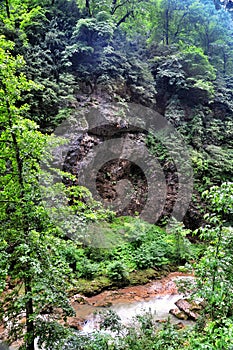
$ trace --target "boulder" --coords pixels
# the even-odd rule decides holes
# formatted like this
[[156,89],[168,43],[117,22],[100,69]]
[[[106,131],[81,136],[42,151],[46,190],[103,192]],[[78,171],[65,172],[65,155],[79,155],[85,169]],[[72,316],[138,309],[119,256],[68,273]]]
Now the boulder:
[[179,299],[175,304],[178,308],[178,309],[182,311],[186,314],[187,314],[189,320],[190,319],[196,321],[199,315],[196,312],[192,311],[193,309],[192,303],[191,303],[185,299]]
[[200,311],[204,308],[203,307],[202,303],[199,303],[195,301],[191,300],[191,302],[189,299],[188,301],[190,304],[191,305],[190,308],[191,311]]
[[178,331],[180,329],[184,329],[185,327],[183,323],[182,322],[178,322],[180,323],[175,324],[175,327]]
[[177,318],[182,320],[186,320],[188,319],[188,315],[184,312],[177,308],[173,309],[172,309],[168,312]]

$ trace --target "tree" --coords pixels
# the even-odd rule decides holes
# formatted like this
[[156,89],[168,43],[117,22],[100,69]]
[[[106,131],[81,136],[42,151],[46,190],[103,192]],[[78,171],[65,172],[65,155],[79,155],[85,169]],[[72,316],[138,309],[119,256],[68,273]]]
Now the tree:
[[[1,156],[0,161],[1,165],[0,192],[0,215],[1,229],[0,246],[1,276],[0,280],[1,292],[5,289],[7,279],[11,286],[10,290],[4,292],[1,302],[1,311],[0,316],[6,325],[11,324],[9,335],[9,341],[23,338],[26,344],[22,349],[34,350],[34,338],[39,337],[39,343],[60,339],[65,334],[55,320],[59,318],[65,320],[67,316],[73,314],[65,293],[66,283],[63,276],[68,276],[70,271],[68,267],[60,257],[57,250],[60,241],[56,228],[52,225],[42,204],[41,205],[38,177],[40,171],[39,162],[42,156],[44,147],[48,141],[48,136],[41,134],[38,130],[37,124],[24,118],[28,106],[22,103],[22,97],[24,93],[32,88],[42,88],[35,85],[32,81],[28,81],[21,71],[24,63],[21,56],[13,57],[10,53],[14,45],[1,37],[0,62],[1,68],[0,79],[1,115],[0,126],[1,130],[0,139]],[[39,318],[42,312],[47,314],[46,321]],[[25,313],[25,325],[19,321]],[[53,349],[56,347],[50,344],[46,349]],[[56,314],[56,308],[60,308],[60,315]],[[48,312],[51,308],[55,311],[52,315]],[[51,339],[46,338],[50,332]]]
[[[174,1],[168,0],[152,2],[156,5],[154,6],[153,25],[150,31],[150,37],[149,41],[152,43],[155,40],[163,43],[163,45],[171,46],[175,44],[179,46],[182,45],[193,45],[202,48],[206,54],[212,57],[214,53],[215,44],[220,41],[228,42],[232,32],[230,25],[229,14],[222,10],[217,12],[212,1],[212,0],[201,1],[197,0],[194,1],[190,0],[183,1],[177,0]],[[216,54],[222,55],[217,50]]]
[[100,1],[92,0],[80,0],[78,3],[80,8],[85,8],[88,17],[95,17],[101,12],[105,12],[110,14],[116,24],[116,27],[118,27],[123,23],[129,18],[133,16],[134,16],[136,10],[139,5],[140,7],[140,3],[145,3],[145,1],[143,0],[136,1],[134,0],[109,0],[101,2]]
[[176,0],[174,1],[170,0],[166,0],[160,1],[156,1],[152,1],[156,9],[157,14],[155,14],[156,20],[154,24],[153,28],[151,28],[151,37],[159,41],[162,40],[164,45],[170,45],[174,43],[178,43],[185,33],[188,38],[188,28],[191,16],[193,12],[192,6],[193,2],[189,0],[185,1]]
[[198,264],[197,262],[196,270],[198,289],[198,295],[205,299],[207,305],[205,310],[210,316],[212,320],[223,320],[227,317],[232,316],[232,310],[233,300],[232,295],[233,273],[232,255],[233,249],[232,233],[233,211],[233,184],[229,182],[230,183],[224,183],[220,186],[214,186],[209,190],[204,192],[203,195],[208,199],[212,212],[207,214],[204,218],[209,222],[205,227],[201,229],[201,236],[208,244],[208,248]]

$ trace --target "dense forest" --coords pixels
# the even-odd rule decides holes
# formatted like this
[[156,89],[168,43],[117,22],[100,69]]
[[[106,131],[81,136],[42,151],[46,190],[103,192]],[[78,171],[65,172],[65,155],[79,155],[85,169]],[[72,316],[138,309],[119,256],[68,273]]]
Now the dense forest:
[[[233,2],[228,0],[68,0],[0,0],[0,150],[0,227],[0,349],[11,349],[82,350],[223,349],[233,349],[233,228]],[[150,313],[137,316],[131,324],[122,326],[118,315],[106,306],[98,329],[89,335],[73,325],[79,316],[73,306],[74,295],[78,304],[82,304],[86,298],[104,291],[145,284],[163,277],[174,271],[194,276],[179,286],[191,303],[202,302],[198,314],[191,326],[180,327],[169,318],[158,327]]]

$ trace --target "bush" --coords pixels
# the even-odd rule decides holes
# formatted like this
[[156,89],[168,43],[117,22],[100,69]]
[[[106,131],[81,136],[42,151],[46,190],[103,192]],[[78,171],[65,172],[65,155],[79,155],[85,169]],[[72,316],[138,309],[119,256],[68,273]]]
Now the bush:
[[204,76],[206,80],[208,80],[212,81],[216,79],[216,73],[214,68],[210,63],[208,59],[207,55],[205,55],[202,49],[198,47],[194,46],[188,46],[190,47],[183,48],[181,55],[181,61],[183,68],[188,77],[194,77],[197,79],[202,79]]
[[77,248],[72,242],[68,243],[69,242],[64,242],[64,246],[62,248],[61,255],[66,261],[73,270],[74,271],[76,271],[77,267],[77,262],[84,258],[85,254],[83,249],[81,248]]
[[115,261],[111,263],[110,263],[107,268],[107,277],[109,277],[112,281],[117,282],[122,282],[127,280],[127,278],[128,274],[125,266],[119,261]]
[[170,245],[165,242],[161,241],[162,242],[154,242],[141,244],[143,245],[135,251],[135,256],[134,256],[136,267],[140,269],[144,269],[152,267],[164,265],[169,263],[170,261],[168,257],[168,254],[170,250]]
[[84,278],[88,280],[90,280],[94,278],[97,274],[99,269],[99,267],[98,263],[93,263],[87,259],[85,258],[82,259],[76,263],[76,268],[78,275],[79,278]]

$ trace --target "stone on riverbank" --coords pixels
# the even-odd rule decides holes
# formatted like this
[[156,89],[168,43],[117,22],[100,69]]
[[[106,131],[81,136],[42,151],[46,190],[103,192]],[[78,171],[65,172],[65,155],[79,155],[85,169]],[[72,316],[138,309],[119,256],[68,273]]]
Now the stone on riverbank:
[[[187,319],[193,320],[196,321],[199,316],[200,315],[196,312],[193,311],[195,311],[202,310],[196,302],[189,302],[188,300],[184,299],[180,299],[174,303],[177,306],[178,310],[176,313],[177,315],[171,312],[174,315],[179,318],[178,316],[179,314],[179,310],[187,315]],[[170,310],[173,311],[175,310]]]
[[172,309],[168,312],[177,318],[181,320],[188,320],[188,315],[184,312],[177,308],[173,309]]

